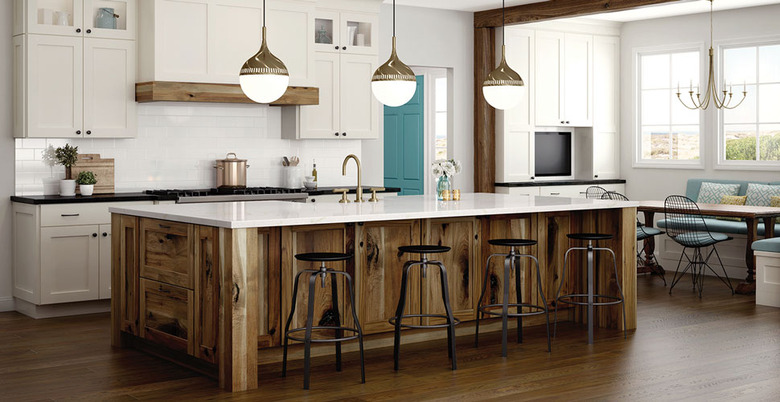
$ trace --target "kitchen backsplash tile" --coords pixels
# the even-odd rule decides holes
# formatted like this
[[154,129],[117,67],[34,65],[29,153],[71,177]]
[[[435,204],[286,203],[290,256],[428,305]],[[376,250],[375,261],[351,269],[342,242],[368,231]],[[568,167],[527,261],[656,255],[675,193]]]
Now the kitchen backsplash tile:
[[[346,177],[341,175],[341,167],[344,157],[352,152],[360,157],[361,140],[289,140],[281,138],[281,110],[277,107],[257,105],[231,105],[156,103],[152,104],[138,104],[138,136],[133,139],[16,139],[16,195],[34,195],[43,193],[43,181],[51,178],[59,179],[64,177],[64,168],[58,165],[50,166],[44,159],[44,153],[48,146],[56,148],[68,143],[79,147],[80,153],[96,153],[105,158],[115,158],[115,187],[117,192],[169,188],[205,188],[215,186],[214,160],[224,158],[228,152],[235,152],[241,159],[248,159],[249,168],[247,176],[248,186],[280,186],[282,182],[281,156],[298,155],[306,175],[310,173],[312,159],[316,158],[320,185],[327,186],[355,185],[356,175],[354,164],[350,163]],[[365,168],[380,169],[367,161],[362,161]],[[381,183],[366,183],[370,185],[381,185]]]

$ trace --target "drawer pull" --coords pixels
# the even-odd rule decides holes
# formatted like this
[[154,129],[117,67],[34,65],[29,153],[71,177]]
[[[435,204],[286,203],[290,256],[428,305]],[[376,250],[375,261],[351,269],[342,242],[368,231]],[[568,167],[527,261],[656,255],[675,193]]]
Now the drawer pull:
[[578,193],[582,195],[586,194],[586,192],[582,191]]
[[163,229],[171,229],[171,227],[167,225],[159,224],[159,227]]
[[172,291],[168,290],[165,289],[161,286],[159,286],[158,291],[162,293],[170,294],[171,292]]
[[77,217],[81,215],[79,213],[75,213],[73,214],[61,214],[62,217]]
[[555,196],[560,195],[560,192],[552,192],[549,194]]

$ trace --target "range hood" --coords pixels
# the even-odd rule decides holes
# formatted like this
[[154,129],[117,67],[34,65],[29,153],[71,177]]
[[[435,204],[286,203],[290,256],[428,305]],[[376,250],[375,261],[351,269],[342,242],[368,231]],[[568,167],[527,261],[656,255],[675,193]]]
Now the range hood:
[[[251,104],[256,103],[246,97],[238,84],[193,83],[185,82],[155,81],[136,83],[136,101],[141,103],[166,101],[171,102],[194,102],[217,103],[244,103]],[[284,95],[269,105],[276,106],[299,105],[319,105],[319,89],[312,87],[289,87]]]

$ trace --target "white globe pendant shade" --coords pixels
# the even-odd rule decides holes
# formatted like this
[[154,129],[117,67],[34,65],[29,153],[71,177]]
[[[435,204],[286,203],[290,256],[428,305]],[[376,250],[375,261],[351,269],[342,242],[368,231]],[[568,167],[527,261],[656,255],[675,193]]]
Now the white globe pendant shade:
[[502,60],[498,67],[489,74],[483,83],[483,95],[488,103],[495,108],[501,110],[512,109],[520,103],[523,90],[524,83],[520,75],[509,67],[505,58],[505,46],[502,46]]
[[241,88],[245,95],[253,101],[259,103],[270,103],[279,99],[285,92],[289,83],[289,74],[287,69],[283,62],[271,53],[267,46],[266,37],[266,26],[262,27],[262,44],[260,50],[253,56],[245,62],[241,69],[239,80]]
[[410,81],[372,81],[372,91],[376,99],[381,103],[387,106],[396,107],[406,104],[414,95],[416,91],[416,82]]

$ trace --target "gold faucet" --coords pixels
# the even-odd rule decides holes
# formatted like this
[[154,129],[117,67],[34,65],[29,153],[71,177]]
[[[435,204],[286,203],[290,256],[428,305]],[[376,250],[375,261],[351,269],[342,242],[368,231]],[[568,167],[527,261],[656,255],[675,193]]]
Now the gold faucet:
[[347,164],[350,159],[354,159],[356,163],[357,167],[357,180],[356,197],[355,202],[363,202],[362,175],[362,170],[360,161],[356,155],[350,153],[344,160],[342,167],[342,175],[346,177],[346,172]]

